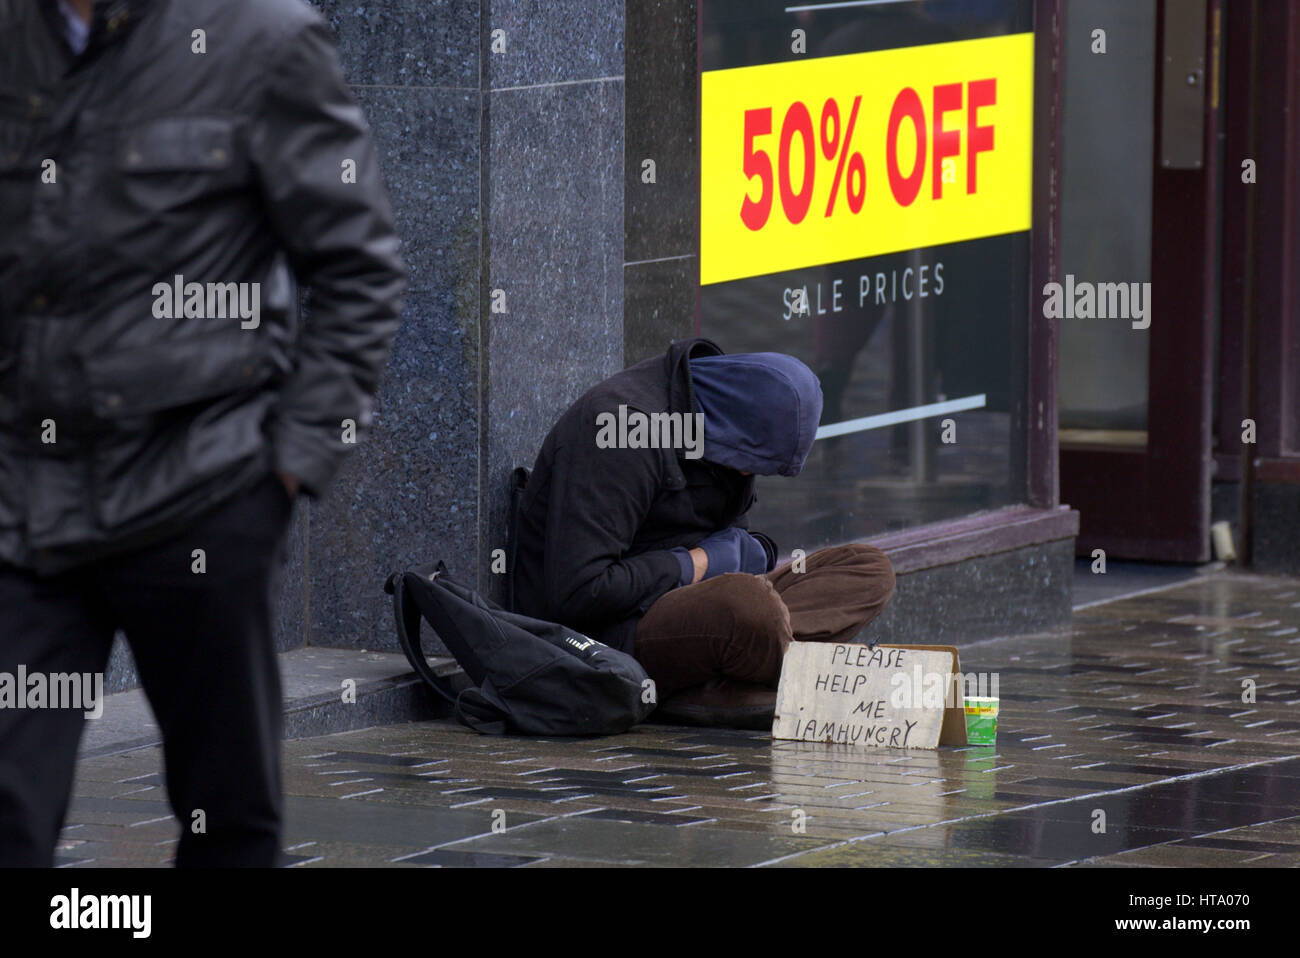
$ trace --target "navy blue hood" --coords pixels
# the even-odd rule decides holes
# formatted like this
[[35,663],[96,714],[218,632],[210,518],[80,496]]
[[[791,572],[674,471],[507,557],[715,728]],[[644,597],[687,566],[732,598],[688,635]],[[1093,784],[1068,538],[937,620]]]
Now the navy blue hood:
[[816,375],[796,358],[774,352],[695,357],[688,362],[697,406],[704,416],[704,460],[756,475],[796,476],[801,470],[815,438],[823,403],[822,391]]

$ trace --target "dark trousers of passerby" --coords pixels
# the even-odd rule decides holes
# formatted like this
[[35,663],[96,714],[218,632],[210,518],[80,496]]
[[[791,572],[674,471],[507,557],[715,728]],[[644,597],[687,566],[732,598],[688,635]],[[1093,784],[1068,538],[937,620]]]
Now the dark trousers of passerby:
[[797,563],[787,563],[764,575],[726,574],[673,590],[656,601],[638,623],[634,653],[656,685],[658,695],[665,700],[676,693],[720,679],[774,688],[779,680],[783,656],[791,641],[851,641],[866,624],[876,617],[893,594],[895,579],[892,565],[881,550],[861,543],[821,549]]
[[[44,577],[10,566],[0,566],[0,672],[89,673],[104,672],[116,628],[124,631],[162,734],[168,799],[182,829],[175,862],[180,866],[272,866],[280,860],[282,707],[280,678],[271,629],[271,589],[279,567],[292,501],[279,479],[273,476],[198,520],[189,529],[164,542]],[[83,709],[0,709],[0,866],[50,866],[66,812],[85,715]],[[200,548],[203,572],[195,571]]]

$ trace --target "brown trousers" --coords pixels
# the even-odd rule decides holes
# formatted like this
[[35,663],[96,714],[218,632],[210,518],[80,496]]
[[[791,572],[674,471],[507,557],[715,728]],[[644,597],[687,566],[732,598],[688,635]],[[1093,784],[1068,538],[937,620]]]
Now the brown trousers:
[[720,677],[776,687],[784,654],[791,640],[836,642],[850,640],[882,610],[894,591],[895,576],[888,558],[877,548],[862,544],[849,544],[820,550],[803,559],[803,572],[787,563],[764,575],[726,574],[671,591],[656,601],[638,623],[634,653],[654,682],[660,699]]

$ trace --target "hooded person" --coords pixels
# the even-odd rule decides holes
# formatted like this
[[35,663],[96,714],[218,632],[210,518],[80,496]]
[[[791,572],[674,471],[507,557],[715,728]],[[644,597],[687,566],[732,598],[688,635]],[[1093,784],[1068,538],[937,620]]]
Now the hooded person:
[[[822,409],[822,392],[816,376],[799,360],[783,353],[762,353],[697,357],[688,362],[696,409],[702,416],[703,436],[702,461],[744,476],[798,476],[811,450]],[[775,564],[777,548],[770,538],[732,526],[711,535],[697,544],[707,557],[701,578],[736,572],[768,572]],[[687,547],[674,548],[683,573],[679,585],[695,582],[694,562]],[[736,480],[722,472],[719,483]]]
[[697,408],[704,416],[703,459],[745,473],[793,477],[799,474],[812,448],[822,410],[822,390],[816,375],[798,359],[785,354],[765,352],[748,354],[702,356],[690,360],[689,369]]
[[875,547],[855,543],[821,550],[792,563],[777,566],[778,548],[766,535],[748,530],[747,515],[755,501],[755,475],[797,477],[811,452],[822,410],[821,386],[812,371],[795,357],[777,353],[724,354],[712,341],[698,338],[675,342],[665,354],[635,365],[591,388],[561,416],[543,443],[519,506],[515,527],[514,595],[518,612],[563,623],[638,658],[656,684],[660,719],[751,727],[770,725],[783,653],[791,640],[849,641],[880,611],[892,593],[895,578],[888,559]]

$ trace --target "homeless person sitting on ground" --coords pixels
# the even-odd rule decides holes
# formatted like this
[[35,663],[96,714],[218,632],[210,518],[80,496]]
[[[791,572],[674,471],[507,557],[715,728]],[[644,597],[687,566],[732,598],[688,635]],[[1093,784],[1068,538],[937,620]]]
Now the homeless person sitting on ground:
[[[788,562],[776,568],[776,547],[767,537],[747,532],[746,514],[755,501],[754,474],[797,476],[811,448],[823,406],[817,377],[797,358],[775,353],[725,355],[712,341],[697,338],[676,342],[666,354],[632,366],[590,389],[564,413],[545,439],[519,507],[514,583],[518,612],[564,624],[636,657],[656,684],[657,719],[697,724],[770,727],[784,652],[791,641],[849,641],[880,612],[895,588],[891,563],[879,549],[860,543],[827,548],[803,558],[798,571]],[[703,449],[645,448],[642,441],[611,444],[598,423],[618,416],[622,405],[626,413],[703,413]]]

